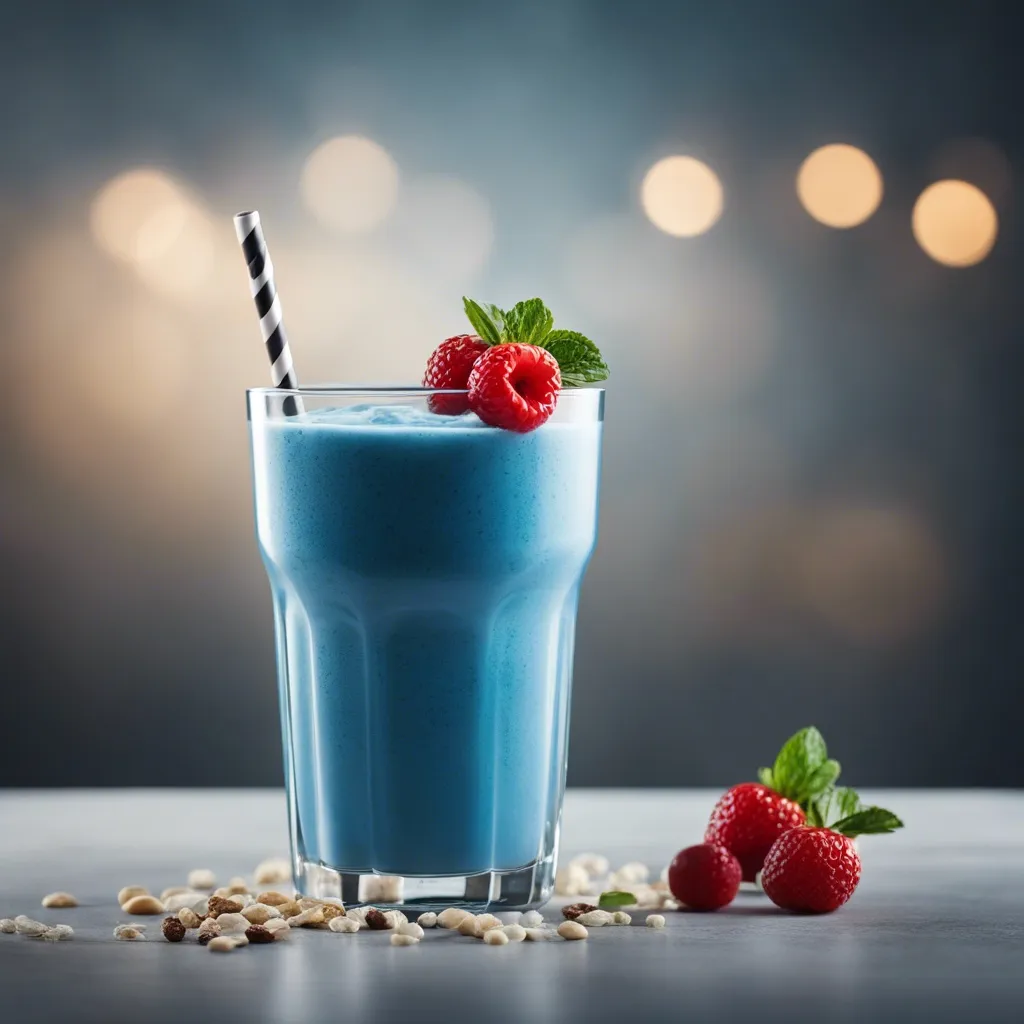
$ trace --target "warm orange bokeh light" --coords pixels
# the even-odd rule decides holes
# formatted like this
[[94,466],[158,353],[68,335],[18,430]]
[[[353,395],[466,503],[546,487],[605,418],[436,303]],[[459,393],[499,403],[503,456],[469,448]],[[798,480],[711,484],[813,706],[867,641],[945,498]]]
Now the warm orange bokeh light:
[[968,182],[950,179],[934,183],[922,192],[914,207],[912,221],[914,236],[924,251],[937,262],[953,267],[966,267],[980,262],[988,255],[995,243],[998,232],[998,219],[994,206],[982,191]]
[[850,228],[865,222],[877,209],[882,199],[883,183],[881,174],[870,156],[856,147],[845,144],[834,144],[821,147],[809,155],[798,172],[796,184],[797,193],[802,204],[812,217],[825,225],[836,228]]
[[723,188],[715,172],[705,164],[693,157],[676,155],[664,158],[653,165],[646,174],[641,187],[641,200],[646,215],[660,230],[677,237],[692,237],[705,233],[714,225],[721,215],[724,203]]

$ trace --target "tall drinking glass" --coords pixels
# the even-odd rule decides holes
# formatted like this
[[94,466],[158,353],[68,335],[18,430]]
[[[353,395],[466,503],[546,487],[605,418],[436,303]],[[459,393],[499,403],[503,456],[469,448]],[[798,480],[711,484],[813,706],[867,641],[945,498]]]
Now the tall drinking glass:
[[[257,388],[248,392],[258,541],[273,593],[292,862],[298,887],[312,896],[339,896],[351,904],[528,908],[544,902],[552,892],[565,780],[575,621],[580,582],[595,543],[604,391],[565,389],[550,420],[529,434],[487,427],[471,414],[441,417],[428,411],[429,390],[310,388],[293,391]],[[380,891],[372,876],[388,876],[389,898],[366,899]]]

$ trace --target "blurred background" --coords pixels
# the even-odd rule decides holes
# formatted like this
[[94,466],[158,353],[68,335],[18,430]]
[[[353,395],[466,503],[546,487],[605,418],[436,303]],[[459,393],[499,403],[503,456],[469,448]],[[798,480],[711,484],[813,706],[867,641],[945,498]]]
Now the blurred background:
[[254,544],[243,388],[270,381],[230,215],[261,209],[301,380],[416,383],[436,342],[463,330],[462,294],[503,305],[540,294],[561,322],[598,340],[611,366],[599,542],[581,604],[569,778],[572,785],[721,785],[748,778],[799,725],[818,724],[853,785],[1024,785],[1022,662],[1021,304],[1024,73],[1013,4],[863,0],[856,4],[586,0],[290,2],[40,3],[5,8],[0,73],[6,111],[0,159],[0,277],[6,374],[0,413],[0,569],[3,583],[0,785],[277,785],[281,778],[269,589]]

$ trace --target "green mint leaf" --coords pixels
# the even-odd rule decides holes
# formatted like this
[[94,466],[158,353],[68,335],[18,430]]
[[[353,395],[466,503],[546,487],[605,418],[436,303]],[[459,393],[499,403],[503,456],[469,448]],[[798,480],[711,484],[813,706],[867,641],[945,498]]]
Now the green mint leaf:
[[463,296],[464,307],[467,317],[481,339],[492,345],[497,344],[501,341],[501,331],[491,315],[473,300]]
[[829,827],[835,822],[852,815],[862,809],[858,793],[851,788],[831,786],[810,802],[807,811],[809,823],[820,826]]
[[578,332],[563,330],[554,330],[547,334],[542,344],[555,358],[559,364],[563,386],[574,387],[607,379],[609,371],[595,343]]
[[771,789],[776,789],[773,774],[770,768],[763,767],[758,769],[758,778],[761,784]]
[[887,834],[904,827],[903,823],[893,812],[877,807],[868,807],[840,820],[831,826],[833,830],[850,837],[866,834]]
[[602,893],[599,898],[598,908],[603,909],[634,905],[637,901],[636,897],[633,893],[622,891],[608,891]]
[[810,800],[831,785],[839,774],[839,762],[828,762],[825,740],[814,725],[801,730],[788,740],[778,755],[772,770],[774,785],[776,791],[806,808]]
[[542,345],[553,327],[553,317],[550,311],[538,297],[518,303],[504,314],[504,330],[505,340],[523,344]]

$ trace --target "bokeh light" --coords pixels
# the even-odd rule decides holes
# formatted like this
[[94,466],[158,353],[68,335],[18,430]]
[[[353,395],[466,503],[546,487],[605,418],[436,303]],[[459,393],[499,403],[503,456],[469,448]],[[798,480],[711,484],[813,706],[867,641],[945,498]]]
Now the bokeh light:
[[979,188],[965,181],[949,179],[934,183],[924,190],[915,203],[912,219],[913,233],[919,245],[935,261],[951,267],[966,267],[980,262],[988,255],[995,243],[998,232],[998,216],[990,200]]
[[875,163],[867,153],[851,145],[843,144],[830,144],[817,149],[806,158],[797,175],[796,188],[800,201],[809,214],[821,223],[834,228],[850,228],[865,222],[877,209],[883,196],[883,178]]
[[389,216],[396,204],[399,178],[397,166],[388,152],[373,140],[357,135],[331,138],[316,148],[306,161],[301,176],[301,194],[308,209],[323,223],[343,233],[360,234],[373,230]]
[[677,237],[692,237],[705,233],[717,222],[723,210],[724,198],[723,188],[715,172],[702,162],[690,156],[673,155],[660,160],[648,170],[641,187],[641,200],[646,215],[660,230]]

